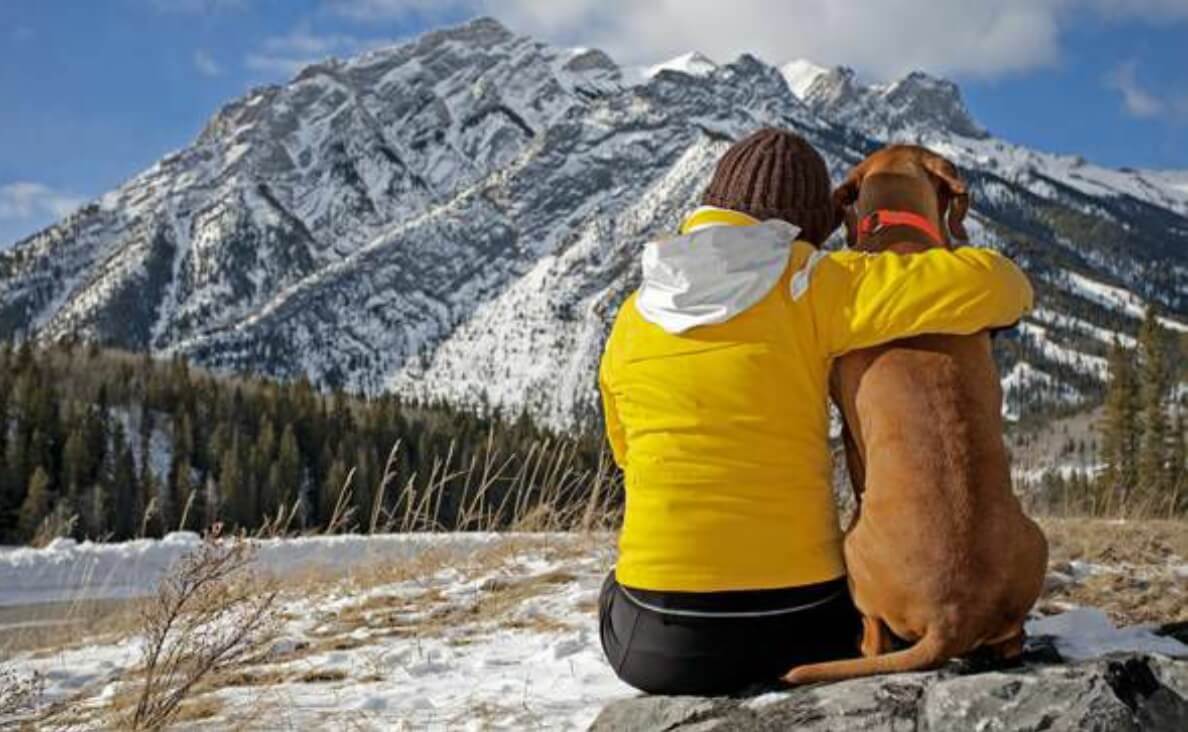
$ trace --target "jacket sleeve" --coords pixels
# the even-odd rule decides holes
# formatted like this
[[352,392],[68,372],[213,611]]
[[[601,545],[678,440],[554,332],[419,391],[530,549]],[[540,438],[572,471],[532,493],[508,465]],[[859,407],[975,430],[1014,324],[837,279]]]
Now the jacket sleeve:
[[623,427],[618,415],[613,392],[610,385],[611,373],[613,369],[613,349],[615,337],[613,329],[611,336],[608,340],[606,348],[603,354],[599,370],[599,386],[602,400],[605,426],[607,435],[615,462],[619,467],[625,469],[627,462],[627,449]]
[[967,335],[986,329],[1012,325],[1032,308],[1034,295],[1028,279],[1013,262],[990,249],[964,248],[953,250],[936,249],[913,254],[833,252],[815,257],[799,275],[807,279],[803,289],[809,296],[818,335],[830,357],[906,337],[925,334]]

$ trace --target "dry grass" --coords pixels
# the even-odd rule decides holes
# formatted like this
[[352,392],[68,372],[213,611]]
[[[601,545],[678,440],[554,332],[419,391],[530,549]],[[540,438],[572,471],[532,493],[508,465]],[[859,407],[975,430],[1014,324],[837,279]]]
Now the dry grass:
[[[1093,519],[1042,519],[1042,524],[1050,544],[1049,585],[1039,603],[1040,612],[1057,612],[1069,604],[1102,608],[1119,624],[1180,622],[1188,620],[1188,582],[1175,570],[1175,565],[1188,562],[1188,521],[1124,521]],[[1073,561],[1101,565],[1099,572],[1083,576],[1076,575]]]
[[219,715],[224,710],[224,704],[218,697],[211,695],[202,695],[187,699],[181,703],[180,707],[171,719],[171,723],[178,724],[189,722],[196,722],[211,719]]
[[258,687],[275,686],[291,680],[292,674],[289,670],[274,668],[257,669],[245,668],[234,668],[224,670],[211,676],[201,687],[201,691],[208,691],[216,689],[231,687]]
[[1137,564],[1155,564],[1164,563],[1175,557],[1188,562],[1188,521],[1157,520],[1125,521],[1098,519],[1041,518],[1039,521],[1049,541],[1052,562],[1074,560],[1101,562],[1127,562]]
[[319,630],[311,634],[327,639],[340,639],[362,630],[370,631],[375,636],[439,637],[448,634],[480,632],[484,625],[508,628],[556,629],[567,628],[567,624],[545,618],[512,618],[509,613],[529,599],[546,594],[555,586],[573,581],[576,577],[568,572],[553,571],[534,575],[491,579],[483,584],[475,598],[463,603],[453,602],[433,589],[412,596],[404,595],[394,596],[376,595],[342,609]]
[[[339,489],[327,525],[305,533],[326,534],[344,533],[485,532],[551,533],[605,531],[618,527],[622,517],[623,493],[621,479],[608,452],[601,453],[594,469],[582,467],[579,442],[565,439],[546,439],[529,447],[525,454],[501,453],[492,430],[483,448],[467,462],[459,462],[453,441],[443,455],[435,456],[428,475],[403,474],[398,459],[400,441],[393,444],[368,509],[361,512],[354,504],[354,467]],[[255,532],[256,537],[294,536],[301,505],[284,505]]]
[[139,626],[140,617],[145,603],[144,599],[122,599],[100,600],[80,599],[68,602],[0,608],[0,624],[21,623],[18,627],[0,630],[0,656],[29,651],[33,658],[45,657],[66,650],[97,643],[115,642],[134,633]]

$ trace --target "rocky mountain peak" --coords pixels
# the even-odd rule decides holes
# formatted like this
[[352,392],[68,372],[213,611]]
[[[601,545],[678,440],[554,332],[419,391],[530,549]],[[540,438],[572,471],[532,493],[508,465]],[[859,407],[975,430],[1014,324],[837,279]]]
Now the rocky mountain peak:
[[974,121],[963,101],[959,87],[951,81],[917,71],[889,84],[867,84],[860,81],[852,68],[842,67],[806,73],[804,65],[792,66],[793,75],[790,84],[795,83],[800,90],[799,96],[812,108],[820,114],[866,130],[877,139],[888,139],[925,132],[936,132],[983,140],[990,135]]
[[461,24],[430,32],[421,37],[421,43],[427,46],[439,45],[444,42],[451,41],[481,48],[487,48],[512,41],[516,38],[515,34],[494,17],[480,16]]
[[988,132],[974,121],[965,105],[958,85],[949,80],[932,76],[920,71],[915,71],[882,89],[882,96],[890,104],[901,110],[905,119],[910,119],[922,125],[933,124],[940,128],[961,136],[979,139],[983,139],[989,136]]
[[794,95],[803,100],[809,88],[819,77],[830,70],[804,59],[797,59],[782,66],[780,70]]
[[671,71],[696,76],[707,75],[719,67],[716,63],[701,53],[696,51],[686,53],[645,69],[643,73],[644,78],[651,78],[663,71]]

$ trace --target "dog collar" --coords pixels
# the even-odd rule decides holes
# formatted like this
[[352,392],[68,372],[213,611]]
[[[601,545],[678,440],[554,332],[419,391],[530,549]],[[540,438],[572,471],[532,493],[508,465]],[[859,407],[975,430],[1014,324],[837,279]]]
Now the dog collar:
[[916,229],[925,233],[937,243],[943,245],[944,241],[936,225],[926,217],[911,212],[891,210],[877,210],[862,218],[858,227],[859,234],[866,236],[872,235],[892,226],[905,226]]

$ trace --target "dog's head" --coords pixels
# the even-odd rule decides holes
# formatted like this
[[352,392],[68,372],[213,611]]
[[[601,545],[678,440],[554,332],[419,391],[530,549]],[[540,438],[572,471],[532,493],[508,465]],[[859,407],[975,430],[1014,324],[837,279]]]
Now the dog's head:
[[845,224],[848,245],[852,247],[858,243],[858,213],[866,214],[858,206],[864,180],[870,175],[884,173],[915,177],[929,182],[936,195],[938,227],[944,237],[946,246],[951,246],[951,239],[968,242],[968,234],[963,222],[971,205],[968,187],[954,164],[945,158],[923,147],[912,145],[890,145],[869,156],[852,170],[843,183],[832,193],[837,225]]

